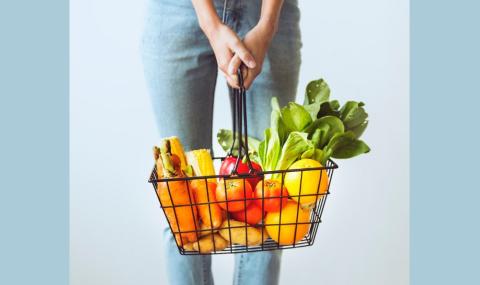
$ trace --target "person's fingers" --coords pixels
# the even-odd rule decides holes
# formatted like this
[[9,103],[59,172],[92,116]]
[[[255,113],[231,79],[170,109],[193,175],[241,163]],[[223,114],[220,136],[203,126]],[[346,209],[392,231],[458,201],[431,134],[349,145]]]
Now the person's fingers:
[[[247,72],[242,72],[242,73],[244,76],[244,85],[245,89],[249,89],[251,86],[256,77],[260,74],[259,73],[257,70],[247,69]],[[243,66],[242,67],[243,69]]]
[[228,73],[232,75],[237,74],[237,71],[240,67],[242,63],[242,61],[238,55],[236,53],[232,58],[228,66]]
[[236,74],[234,75],[233,76],[227,73],[220,70],[225,77],[225,78],[227,81],[228,85],[229,85],[234,88],[239,88],[237,76]]
[[255,68],[256,64],[254,57],[251,54],[242,42],[238,39],[232,43],[232,47],[231,47],[235,54],[238,55],[241,60],[247,67],[251,68]]

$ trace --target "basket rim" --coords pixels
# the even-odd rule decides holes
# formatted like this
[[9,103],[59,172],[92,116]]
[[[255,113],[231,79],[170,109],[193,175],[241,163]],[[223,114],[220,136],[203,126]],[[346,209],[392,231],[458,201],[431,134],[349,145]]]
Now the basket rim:
[[273,174],[293,172],[298,172],[320,170],[330,170],[337,169],[338,165],[332,160],[328,158],[328,162],[332,165],[327,166],[306,168],[294,169],[275,170],[267,171],[260,171],[252,174],[222,175],[193,176],[182,177],[164,178],[159,178],[161,179],[156,178],[156,166],[153,167],[150,177],[148,181],[150,183],[154,183],[172,181],[185,181],[205,179],[219,178],[228,179],[245,178],[260,177],[269,174]]

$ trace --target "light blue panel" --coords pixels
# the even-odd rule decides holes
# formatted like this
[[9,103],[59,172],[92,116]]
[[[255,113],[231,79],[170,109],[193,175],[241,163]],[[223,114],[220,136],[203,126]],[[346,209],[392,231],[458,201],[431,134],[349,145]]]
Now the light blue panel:
[[480,188],[478,184],[480,152],[479,119],[480,95],[480,55],[480,1],[430,1],[420,0],[411,2],[411,169],[411,284],[480,284],[479,266],[480,262],[480,230],[479,215]]
[[68,284],[68,86],[68,1],[2,1],[0,5],[0,160],[1,193],[0,200],[0,284]]

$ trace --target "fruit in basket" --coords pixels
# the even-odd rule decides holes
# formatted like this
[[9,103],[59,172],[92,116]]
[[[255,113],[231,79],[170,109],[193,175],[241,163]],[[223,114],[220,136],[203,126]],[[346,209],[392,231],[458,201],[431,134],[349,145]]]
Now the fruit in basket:
[[215,198],[216,184],[202,179],[198,180],[192,180],[191,185],[192,191],[194,195],[196,207],[197,207],[202,224],[206,226],[206,228],[218,228],[222,224],[223,220],[223,211],[217,203]]
[[[220,175],[230,175],[232,172],[235,166],[237,159],[237,157],[231,156],[227,156],[222,162],[219,172]],[[250,170],[249,166],[247,162],[240,161],[237,170],[238,174],[249,174]],[[247,178],[247,180],[252,188],[253,189],[254,189],[256,185],[261,179],[261,177],[253,177],[251,178]],[[262,171],[262,169],[260,165],[252,161],[251,160],[252,168],[258,172]]]
[[[302,208],[297,202],[289,200],[285,207],[283,207],[281,211],[267,213],[265,220],[265,228],[269,236],[279,244],[282,245],[291,245],[301,240],[307,234],[310,227],[310,216],[311,210]],[[298,221],[297,218],[297,210],[298,212]]]
[[241,178],[228,178],[224,179],[220,179],[215,191],[216,195],[216,199],[220,207],[230,212],[233,212],[242,210],[250,204],[251,200],[247,200],[253,197],[253,192],[250,184]]
[[[157,183],[157,194],[168,221],[173,231],[178,245],[185,244],[197,240],[197,234],[194,230],[199,227],[197,215],[197,208],[191,205],[194,200],[193,194],[188,186],[188,181],[175,181],[161,182]],[[185,175],[181,167],[181,160],[177,154],[172,153],[172,145],[174,141],[178,148],[179,143],[178,139],[167,138],[162,140],[159,147],[154,147],[154,155],[156,162],[157,174],[158,178],[183,178]]]
[[[329,180],[326,170],[305,170],[301,171],[286,172],[284,183],[292,199],[298,202],[303,206],[310,206],[317,201],[319,201],[328,190]],[[318,168],[323,166],[318,161],[310,159],[301,159],[291,165],[290,169]],[[309,196],[302,196],[307,195]]]
[[255,225],[259,223],[262,219],[264,215],[261,206],[259,206],[255,203],[250,203],[250,204],[246,209],[231,213],[231,217],[236,220],[248,223],[250,225]]
[[273,179],[265,179],[264,181],[257,184],[255,191],[255,197],[260,199],[255,199],[254,202],[256,204],[261,208],[263,203],[263,211],[269,212],[274,211],[278,211],[287,204],[288,197],[289,193],[285,187],[282,188],[281,181]]
[[268,234],[261,228],[256,228],[245,223],[231,219],[227,219],[222,225],[219,230],[219,234],[226,240],[234,244],[247,245],[251,246],[254,245],[258,245],[268,238]]

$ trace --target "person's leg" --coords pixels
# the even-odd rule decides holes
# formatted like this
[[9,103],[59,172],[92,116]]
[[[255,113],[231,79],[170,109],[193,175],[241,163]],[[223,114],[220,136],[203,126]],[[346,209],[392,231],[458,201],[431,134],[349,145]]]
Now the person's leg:
[[211,255],[180,255],[174,238],[169,227],[164,230],[164,251],[165,260],[169,282],[168,284],[173,285],[214,285],[212,270],[211,269]]
[[[271,108],[270,102],[272,97],[277,97],[282,107],[290,101],[294,101],[296,96],[301,56],[300,58],[301,41],[299,24],[300,14],[296,0],[285,0],[280,17],[278,30],[272,42],[264,62],[261,74],[256,79],[251,87],[247,92],[247,115],[249,130],[249,135],[260,139],[264,138],[264,130],[269,127]],[[234,284],[251,285],[257,284],[268,285],[278,284],[280,271],[281,257],[281,251],[266,251],[262,252],[240,254],[235,256],[235,265]],[[257,23],[260,12],[261,1],[244,1],[243,10],[240,14],[240,33],[244,34]]]
[[142,40],[142,51],[144,70],[147,86],[151,99],[158,129],[161,137],[178,136],[186,149],[211,148],[214,92],[218,70],[213,52],[207,39],[199,27],[193,7],[190,0],[150,0],[147,11],[146,25]]
[[[206,38],[198,26],[197,20],[190,0],[151,0],[147,12],[147,20],[142,42],[142,52],[146,82],[151,99],[159,132],[161,137],[172,136],[178,136],[186,149],[205,148],[211,147],[214,91],[217,73],[217,67],[214,55]],[[169,284],[175,285],[204,284],[213,284],[210,256],[188,256],[180,255],[175,241],[168,227],[164,235],[164,246]]]

